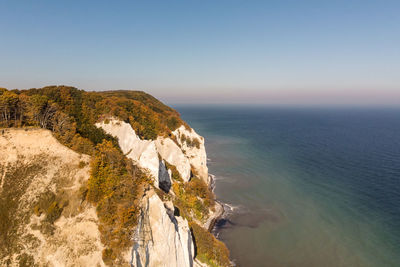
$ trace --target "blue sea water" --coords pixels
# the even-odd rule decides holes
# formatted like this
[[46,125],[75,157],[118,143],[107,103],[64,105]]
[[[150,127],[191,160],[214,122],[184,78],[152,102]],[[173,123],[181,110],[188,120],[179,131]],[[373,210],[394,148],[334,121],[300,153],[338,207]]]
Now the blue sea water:
[[233,260],[240,266],[400,266],[400,109],[391,108],[276,108],[254,107],[176,106],[182,116],[197,132],[205,137],[209,163],[209,171],[216,176],[216,194],[219,199],[233,207],[218,224],[218,237],[228,245]]

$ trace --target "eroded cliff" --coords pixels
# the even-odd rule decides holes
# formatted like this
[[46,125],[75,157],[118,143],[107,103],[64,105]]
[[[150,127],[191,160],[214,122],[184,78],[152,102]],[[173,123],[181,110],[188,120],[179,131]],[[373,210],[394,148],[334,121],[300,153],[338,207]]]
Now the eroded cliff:
[[53,137],[50,131],[39,129],[34,130],[14,129],[5,129],[0,136],[0,173],[1,177],[0,188],[1,228],[0,266],[31,266],[35,264],[41,266],[104,266],[102,259],[103,246],[100,239],[97,215],[94,206],[82,202],[82,196],[80,190],[89,177],[89,156],[81,155],[62,145]]
[[222,211],[211,190],[203,138],[181,120],[178,113],[146,93],[134,91],[88,92],[65,86],[52,86],[39,89],[9,91],[5,89],[0,89],[0,170],[0,265],[13,266],[230,266],[229,253],[224,244],[216,239],[208,230],[212,222]]
[[[170,191],[172,185],[176,188],[190,180],[196,174],[205,184],[209,181],[206,163],[206,155],[203,138],[198,135],[191,129],[187,129],[183,126],[175,131],[172,138],[159,136],[155,141],[141,140],[129,124],[114,118],[109,118],[95,125],[117,138],[122,151],[137,164],[148,171],[154,180],[154,184],[156,188],[164,191],[161,196],[165,198],[165,202],[152,190],[143,197],[139,222],[135,233],[134,244],[132,251],[132,263],[138,266],[194,266],[194,244],[188,222],[187,217],[208,228],[211,221],[221,210],[219,206],[216,212],[214,202],[202,207],[201,211],[191,210],[184,206],[185,211],[190,213],[184,218],[178,215],[179,208],[174,205],[174,200],[180,197],[174,190]],[[192,199],[180,199],[176,201],[198,201],[202,206],[204,200],[197,196],[192,196]],[[188,144],[188,140],[198,140],[197,145]],[[173,169],[178,177],[172,178]],[[171,166],[169,170],[166,166]]]

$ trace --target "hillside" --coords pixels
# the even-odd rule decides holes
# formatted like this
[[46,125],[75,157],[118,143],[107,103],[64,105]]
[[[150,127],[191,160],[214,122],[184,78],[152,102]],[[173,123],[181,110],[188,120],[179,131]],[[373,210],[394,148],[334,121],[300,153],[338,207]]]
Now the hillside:
[[214,196],[210,189],[204,140],[182,120],[177,112],[146,93],[137,91],[88,92],[65,86],[52,86],[39,89],[13,90],[0,89],[0,124],[3,129],[0,138],[1,161],[0,222],[1,231],[0,244],[0,264],[30,266],[34,264],[55,266],[59,265],[72,266],[102,265],[123,266],[191,266],[195,265],[230,266],[229,253],[223,243],[214,238],[207,230],[214,218],[222,212],[220,205],[214,201]]

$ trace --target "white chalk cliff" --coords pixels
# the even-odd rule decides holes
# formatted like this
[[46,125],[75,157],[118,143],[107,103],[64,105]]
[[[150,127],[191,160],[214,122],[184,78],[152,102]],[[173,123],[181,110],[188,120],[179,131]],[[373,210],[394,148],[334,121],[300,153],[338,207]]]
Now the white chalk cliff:
[[[10,190],[13,197],[18,196],[17,200],[7,203],[10,208],[15,209],[13,216],[20,224],[13,228],[18,237],[9,242],[17,252],[12,252],[0,259],[0,266],[7,266],[10,261],[12,266],[17,266],[17,262],[24,262],[28,265],[38,264],[40,266],[105,266],[102,257],[103,246],[99,229],[99,223],[95,207],[82,200],[81,190],[88,180],[90,171],[90,155],[81,155],[62,145],[53,137],[50,131],[42,130],[8,129],[0,135],[0,196],[6,198]],[[177,266],[182,267],[205,266],[195,259],[195,247],[188,221],[179,215],[171,201],[162,200],[153,187],[149,186],[141,201],[139,221],[134,234],[131,248],[123,253],[124,263],[140,267]],[[119,145],[124,154],[143,169],[147,170],[153,179],[155,187],[168,192],[174,182],[171,178],[171,170],[167,169],[168,164],[174,165],[185,183],[190,180],[193,172],[208,183],[208,170],[206,164],[206,154],[204,146],[204,139],[193,130],[182,126],[173,132],[171,137],[159,137],[155,140],[141,140],[129,124],[113,118],[105,122],[96,123],[96,126],[102,128],[107,133],[118,138]],[[45,212],[35,209],[40,206],[41,198],[50,196],[49,202],[63,207],[62,213],[55,219],[53,224],[48,224]],[[182,135],[192,140],[196,139],[200,142],[194,147],[182,141]],[[12,180],[15,175],[21,177],[21,184],[14,184]],[[206,227],[212,222],[208,220]]]
[[134,238],[134,246],[132,249],[132,260],[131,264],[138,267],[145,266],[177,266],[188,267],[193,266],[194,250],[194,246],[190,230],[186,220],[178,216],[174,216],[173,206],[165,207],[169,204],[164,204],[155,192],[149,192],[143,200],[142,211]]
[[[174,165],[185,182],[189,181],[191,176],[191,167],[204,180],[208,183],[208,170],[206,164],[206,155],[203,138],[192,129],[188,130],[183,126],[174,131],[175,141],[170,138],[158,137],[155,141],[141,140],[129,124],[113,118],[103,122],[97,123],[96,126],[102,128],[105,132],[118,138],[119,145],[124,153],[141,167],[146,168],[153,177],[155,186],[167,192],[172,185],[171,174],[165,166],[165,162]],[[169,266],[190,267],[199,265],[194,259],[194,246],[187,220],[174,215],[174,208],[171,202],[164,203],[151,189],[142,200],[141,214],[134,238],[134,245],[131,252],[131,266]],[[182,134],[190,138],[197,138],[200,143],[199,148],[189,146],[181,141]]]
[[156,179],[158,185],[159,160],[154,141],[142,140],[137,136],[135,132],[132,128],[130,124],[115,119],[111,119],[108,123],[102,122],[95,125],[101,128],[107,133],[117,138],[121,149],[124,154],[135,162],[141,167],[148,170],[151,175]]
[[[208,173],[206,152],[204,144],[204,138],[196,133],[192,128],[188,129],[183,125],[179,127],[179,128],[172,132],[176,138],[177,141],[185,155],[188,158],[189,162],[197,172],[199,177],[204,180],[208,185],[210,181]],[[182,142],[182,136],[186,136],[186,139],[195,140],[199,140],[199,147],[193,146],[189,146],[186,142]]]
[[[200,136],[192,129],[187,130],[183,125],[172,133],[177,137],[175,141],[168,137],[158,137],[155,141],[145,140],[141,140],[136,134],[131,125],[127,123],[114,118],[96,124],[96,126],[101,128],[107,133],[117,138],[120,146],[124,154],[135,162],[141,167],[147,169],[153,177],[155,185],[159,186],[160,161],[158,155],[160,155],[161,159],[175,166],[180,174],[184,181],[189,181],[191,174],[191,166],[200,175],[198,176],[208,183],[208,169],[206,165],[206,153],[204,145],[204,138]],[[199,148],[193,147],[189,147],[186,143],[182,143],[180,136],[184,134],[189,137],[198,139],[200,144]]]

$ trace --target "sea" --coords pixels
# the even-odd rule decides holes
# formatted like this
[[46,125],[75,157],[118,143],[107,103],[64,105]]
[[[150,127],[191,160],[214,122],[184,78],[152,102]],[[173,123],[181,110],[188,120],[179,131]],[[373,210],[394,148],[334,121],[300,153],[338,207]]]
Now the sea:
[[400,266],[400,108],[378,107],[363,108],[359,107],[262,107],[201,105],[195,106],[175,105],[182,117],[201,135],[205,137],[209,171],[215,178],[216,184],[215,193],[219,201],[225,203],[225,214],[217,223],[214,230],[215,235],[226,244],[230,251],[233,262],[238,266],[291,266],[295,267],[366,266]]

